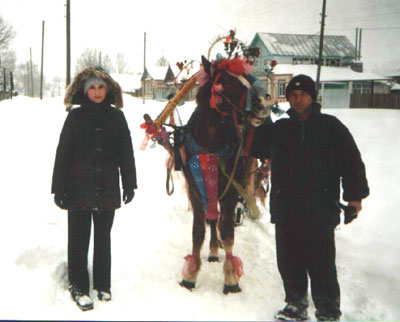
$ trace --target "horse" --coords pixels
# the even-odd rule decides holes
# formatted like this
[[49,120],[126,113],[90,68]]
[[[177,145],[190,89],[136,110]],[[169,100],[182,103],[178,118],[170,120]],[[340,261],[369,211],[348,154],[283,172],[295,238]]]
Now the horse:
[[243,273],[243,266],[239,257],[233,255],[234,239],[234,213],[238,198],[237,185],[244,186],[245,165],[255,127],[263,123],[269,115],[270,106],[266,98],[265,86],[260,86],[261,82],[251,75],[251,67],[244,58],[237,57],[209,62],[203,55],[202,60],[202,69],[197,77],[199,84],[199,89],[196,95],[196,101],[197,105],[182,133],[180,152],[182,159],[182,168],[188,184],[188,192],[193,211],[192,244],[192,254],[186,255],[180,285],[190,290],[195,289],[197,277],[201,266],[200,252],[205,239],[206,223],[211,227],[210,248],[208,262],[218,262],[220,243],[225,251],[225,260],[223,265],[224,277],[223,294],[240,292],[239,280]]

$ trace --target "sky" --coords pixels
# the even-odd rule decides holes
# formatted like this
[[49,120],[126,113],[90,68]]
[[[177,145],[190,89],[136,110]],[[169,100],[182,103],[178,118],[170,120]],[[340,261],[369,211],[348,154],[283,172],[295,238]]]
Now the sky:
[[[274,225],[270,223],[269,208],[258,204],[262,215],[256,222],[245,216],[242,226],[235,227],[234,255],[241,257],[245,275],[240,279],[241,293],[226,295],[222,294],[224,250],[220,250],[220,263],[207,263],[209,230],[201,253],[202,265],[195,290],[190,292],[179,286],[185,256],[191,252],[192,214],[189,210],[182,174],[174,173],[175,192],[168,197],[165,187],[166,173],[165,166],[166,152],[161,146],[151,147],[151,142],[143,152],[139,148],[145,134],[140,127],[144,113],[149,113],[154,119],[167,103],[148,100],[144,106],[141,99],[124,95],[124,113],[130,128],[136,161],[138,185],[133,201],[117,210],[112,231],[112,302],[99,303],[93,290],[94,310],[82,313],[73,302],[67,290],[67,211],[57,208],[50,193],[53,165],[60,132],[66,116],[62,97],[40,99],[21,96],[0,102],[0,135],[2,139],[2,157],[0,161],[0,176],[3,188],[0,233],[1,272],[0,277],[0,320],[79,321],[99,320],[114,321],[272,321],[275,313],[284,306],[284,292],[276,261]],[[362,201],[363,209],[356,220],[348,225],[340,224],[335,231],[338,276],[341,289],[342,321],[400,321],[400,259],[399,230],[400,186],[397,180],[400,176],[400,137],[395,135],[399,127],[399,111],[382,109],[324,109],[325,113],[336,115],[350,130],[361,152],[372,194]],[[178,108],[182,121],[187,121],[195,106],[194,102],[187,102]],[[93,240],[89,252],[89,271],[92,272]],[[312,303],[308,312],[315,322],[314,307]]]
[[[256,32],[268,32],[318,34],[320,30],[322,0],[204,0],[200,1],[182,0],[159,1],[153,0],[140,1],[114,0],[71,0],[71,36],[72,66],[74,70],[76,59],[88,48],[95,48],[114,61],[118,53],[122,53],[132,72],[139,72],[143,70],[144,35],[146,31],[146,63],[151,66],[163,55],[172,65],[181,60],[200,60],[201,55],[206,55],[212,41],[218,36],[227,34],[230,29],[236,29],[238,39],[249,44]],[[363,28],[362,49],[362,56],[366,70],[371,70],[393,60],[400,63],[400,42],[395,40],[400,39],[400,0],[327,0],[326,17],[326,34],[335,34],[346,35],[354,45],[356,27]],[[29,58],[29,48],[31,47],[34,62],[40,65],[42,20],[45,20],[45,37],[44,72],[47,77],[65,76],[66,39],[65,0],[0,0],[0,13],[14,28],[17,33],[13,46],[17,53],[18,62],[26,62]],[[218,48],[212,54],[217,54]]]

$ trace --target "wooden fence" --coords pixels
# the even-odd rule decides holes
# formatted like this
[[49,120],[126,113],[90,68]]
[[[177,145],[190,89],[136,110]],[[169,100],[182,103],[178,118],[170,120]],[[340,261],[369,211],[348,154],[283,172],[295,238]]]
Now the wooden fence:
[[396,109],[400,109],[400,94],[389,93],[391,94],[351,94],[350,99],[350,108],[379,108]]

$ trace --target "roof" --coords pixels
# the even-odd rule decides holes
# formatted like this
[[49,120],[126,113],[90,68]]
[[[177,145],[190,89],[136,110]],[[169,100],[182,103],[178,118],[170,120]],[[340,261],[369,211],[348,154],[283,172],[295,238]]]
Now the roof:
[[147,67],[146,65],[145,71],[142,77],[142,80],[146,79],[161,80],[165,80],[168,70],[171,67],[169,66],[159,66]]
[[[335,67],[321,66],[320,82],[325,82],[355,81],[387,80],[391,78],[388,77],[368,72],[357,72],[353,71],[350,67]],[[279,64],[274,67],[273,73],[276,75],[287,75],[289,74],[293,75],[304,74],[309,76],[316,81],[317,69],[318,65],[299,65],[283,64]]]
[[392,83],[391,91],[400,91],[400,84],[394,83],[393,85]]
[[[271,55],[306,57],[318,57],[319,53],[319,45],[320,35],[294,34],[288,34],[272,33],[258,32],[252,42],[253,45],[258,36],[262,41]],[[346,36],[324,35],[324,41],[323,56],[328,57],[336,57],[340,58],[345,57],[353,57],[355,53],[355,48]]]

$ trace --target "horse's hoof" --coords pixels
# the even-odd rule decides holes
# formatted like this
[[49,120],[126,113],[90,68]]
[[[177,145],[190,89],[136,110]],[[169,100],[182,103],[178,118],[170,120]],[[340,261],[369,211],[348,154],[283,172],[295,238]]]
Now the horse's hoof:
[[191,291],[191,290],[195,288],[195,282],[185,281],[187,280],[182,280],[180,283],[181,286]]
[[208,258],[208,262],[219,262],[219,257],[217,256],[209,256]]
[[224,294],[233,293],[237,293],[241,292],[241,287],[240,289],[239,284],[229,285],[225,284],[224,287],[223,292]]

